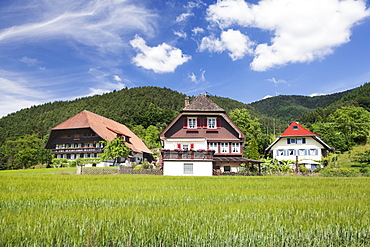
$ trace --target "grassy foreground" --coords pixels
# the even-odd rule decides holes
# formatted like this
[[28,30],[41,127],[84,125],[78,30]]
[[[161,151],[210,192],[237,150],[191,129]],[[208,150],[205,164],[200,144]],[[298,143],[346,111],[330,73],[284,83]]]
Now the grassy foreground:
[[0,246],[370,246],[370,178],[362,177],[346,178],[298,177],[177,177],[138,175],[111,175],[87,176],[48,174],[42,171],[33,172],[4,171],[0,173]]

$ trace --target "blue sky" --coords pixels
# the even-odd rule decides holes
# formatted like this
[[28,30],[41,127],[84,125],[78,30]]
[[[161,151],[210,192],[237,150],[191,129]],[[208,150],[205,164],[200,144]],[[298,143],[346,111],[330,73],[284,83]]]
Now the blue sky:
[[30,106],[61,100],[68,100],[118,90],[124,87],[154,86],[165,87],[190,95],[197,95],[205,91],[213,95],[226,97],[246,103],[277,95],[313,95],[328,94],[354,88],[370,81],[370,11],[368,2],[357,0],[269,0],[254,1],[250,0],[199,1],[103,0],[80,1],[75,0],[1,0],[0,8],[0,117]]

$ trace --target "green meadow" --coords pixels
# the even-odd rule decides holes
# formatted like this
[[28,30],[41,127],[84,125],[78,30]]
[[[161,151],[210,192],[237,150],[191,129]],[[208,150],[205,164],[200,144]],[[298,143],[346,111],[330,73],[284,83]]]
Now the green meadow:
[[232,177],[180,177],[137,175],[67,175],[76,171],[70,168],[65,170],[48,169],[17,171],[0,171],[0,246],[370,246],[370,177],[300,177],[296,176]]

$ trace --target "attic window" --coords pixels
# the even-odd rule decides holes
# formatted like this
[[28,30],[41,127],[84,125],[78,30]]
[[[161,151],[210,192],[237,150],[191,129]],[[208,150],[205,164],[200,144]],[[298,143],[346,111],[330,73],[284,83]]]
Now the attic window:
[[293,126],[293,130],[298,130],[298,126],[294,125],[296,126]]

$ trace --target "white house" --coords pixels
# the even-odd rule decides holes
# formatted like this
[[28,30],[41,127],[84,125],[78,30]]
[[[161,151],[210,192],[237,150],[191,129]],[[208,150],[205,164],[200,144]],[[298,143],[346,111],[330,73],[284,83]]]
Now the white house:
[[241,169],[240,164],[261,163],[264,162],[242,158],[244,139],[244,135],[222,108],[213,102],[204,95],[202,93],[190,103],[187,98],[185,101],[185,107],[180,113],[166,128],[160,135],[163,147],[162,153],[163,175],[188,176],[211,176],[214,174],[238,172]]
[[271,155],[275,159],[279,161],[283,161],[291,160],[296,161],[297,157],[300,163],[305,164],[307,168],[312,169],[316,169],[317,163],[312,161],[321,161],[323,157],[327,156],[328,151],[330,148],[326,143],[321,140],[321,137],[313,133],[302,126],[297,122],[292,122],[288,128],[283,132],[281,136],[276,139],[265,151]]

